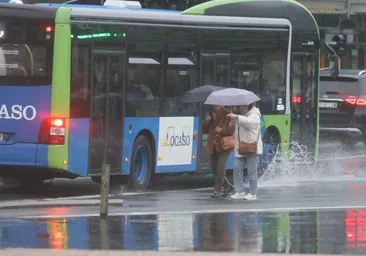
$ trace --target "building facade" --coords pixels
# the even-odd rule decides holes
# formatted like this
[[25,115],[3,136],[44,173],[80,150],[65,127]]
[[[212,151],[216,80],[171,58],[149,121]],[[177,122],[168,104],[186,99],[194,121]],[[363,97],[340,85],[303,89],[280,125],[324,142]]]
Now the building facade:
[[[321,38],[326,41],[330,45],[334,45],[337,43],[333,41],[334,36],[343,35],[345,39],[345,51],[340,55],[341,59],[341,69],[366,69],[366,0],[300,0],[299,2],[306,6],[313,14],[319,26],[321,34]],[[326,65],[325,56],[322,56],[322,66]]]

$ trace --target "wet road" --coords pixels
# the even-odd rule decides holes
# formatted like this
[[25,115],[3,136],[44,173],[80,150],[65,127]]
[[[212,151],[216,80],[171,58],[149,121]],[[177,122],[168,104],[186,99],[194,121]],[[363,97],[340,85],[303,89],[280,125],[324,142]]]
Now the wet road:
[[[100,185],[92,182],[90,178],[78,178],[73,180],[63,179],[58,179],[47,181],[41,186],[39,188],[30,190],[26,192],[13,184],[7,184],[7,180],[4,180],[2,186],[0,186],[0,202],[4,201],[20,199],[31,199],[52,198],[65,197],[84,196],[100,194]],[[184,177],[167,177],[158,179],[156,183],[148,190],[151,191],[160,191],[173,190],[192,189],[212,186],[212,179],[206,176],[190,176]],[[113,193],[120,193],[126,190],[121,186],[112,186],[111,191]]]
[[[301,170],[301,168],[295,169],[292,165],[284,166],[281,174],[268,172],[264,179],[266,181],[271,181],[275,182],[283,176],[287,179],[291,179],[291,177],[321,178],[326,177],[337,177],[344,174],[355,175],[361,177],[366,177],[366,147],[361,143],[357,144],[353,150],[345,151],[338,142],[325,141],[321,144],[320,151],[320,165],[315,169],[311,169]],[[12,184],[7,180],[0,181],[0,202],[11,200],[26,199],[35,199],[82,196],[91,196],[100,194],[100,186],[94,183],[88,178],[78,178],[74,180],[60,179],[46,181],[44,185],[34,190],[25,192]],[[211,178],[203,176],[193,176],[183,177],[178,177],[159,178],[148,191],[161,191],[193,189],[212,187],[213,182]],[[119,194],[125,190],[120,186],[116,186],[112,188],[112,194]]]
[[307,254],[311,253],[361,255],[366,255],[366,209],[354,209],[335,210],[264,212],[235,212],[200,214],[179,213],[175,214],[167,213],[144,215],[122,216],[113,216],[105,220],[98,217],[92,217],[48,219],[38,220],[31,219],[23,220],[0,220],[0,248],[19,247],[26,248],[79,249],[106,249],[173,251],[201,251],[263,253],[298,253]]
[[[111,215],[122,215],[127,214],[134,215],[168,213],[200,213],[248,211],[278,211],[283,210],[342,209],[366,207],[366,178],[342,177],[322,179],[315,179],[306,178],[274,180],[260,183],[258,195],[258,201],[241,201],[228,199],[211,199],[212,188],[140,193],[129,193],[111,196],[109,211]],[[39,218],[55,217],[92,216],[99,216],[99,205],[100,199],[96,196],[84,196],[80,197],[20,200],[0,202],[0,218],[14,217]]]
[[20,192],[14,196],[14,188],[2,187],[0,199],[0,248],[12,248],[97,249],[148,250],[161,251],[202,251],[264,253],[281,253],[366,255],[366,169],[365,164],[366,158],[350,153],[340,160],[342,152],[330,150],[331,159],[314,169],[294,168],[290,165],[284,167],[281,174],[269,173],[259,182],[258,201],[236,201],[228,199],[211,199],[212,187],[212,179],[205,177],[181,177],[162,179],[151,191],[144,193],[123,193],[119,191],[111,195],[109,211],[110,216],[107,220],[99,219],[99,186],[85,179],[48,182],[35,193],[24,195]]

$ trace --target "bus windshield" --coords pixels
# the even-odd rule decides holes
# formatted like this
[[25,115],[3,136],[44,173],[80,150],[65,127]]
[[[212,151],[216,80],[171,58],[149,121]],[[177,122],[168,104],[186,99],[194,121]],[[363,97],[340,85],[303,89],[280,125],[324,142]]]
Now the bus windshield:
[[0,21],[0,85],[45,85],[50,84],[52,72],[52,51],[53,27],[51,26],[36,22],[24,22],[12,20],[8,20],[4,21]]

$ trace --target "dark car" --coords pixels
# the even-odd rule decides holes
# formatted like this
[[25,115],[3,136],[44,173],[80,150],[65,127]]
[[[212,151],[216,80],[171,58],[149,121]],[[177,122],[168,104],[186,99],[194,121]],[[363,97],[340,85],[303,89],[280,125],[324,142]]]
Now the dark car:
[[340,139],[344,146],[352,147],[360,141],[366,143],[366,70],[340,70],[338,78],[334,79],[326,72],[320,72],[320,100],[319,104],[320,120],[320,134],[321,138]]

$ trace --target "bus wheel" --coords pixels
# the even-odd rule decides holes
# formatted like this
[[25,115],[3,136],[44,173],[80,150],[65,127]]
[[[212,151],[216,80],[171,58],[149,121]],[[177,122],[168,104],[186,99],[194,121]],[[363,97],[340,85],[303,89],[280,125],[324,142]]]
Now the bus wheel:
[[268,169],[271,164],[275,165],[274,167],[276,171],[281,161],[281,147],[280,138],[278,133],[266,132],[264,136],[263,143],[263,152],[261,156],[260,155],[260,160],[258,168],[258,178],[262,177],[263,175]]
[[152,154],[152,150],[150,144],[148,140],[145,136],[139,136],[134,143],[133,148],[131,160],[130,183],[134,189],[139,190],[137,191],[142,191],[146,190],[150,183],[153,166]]

